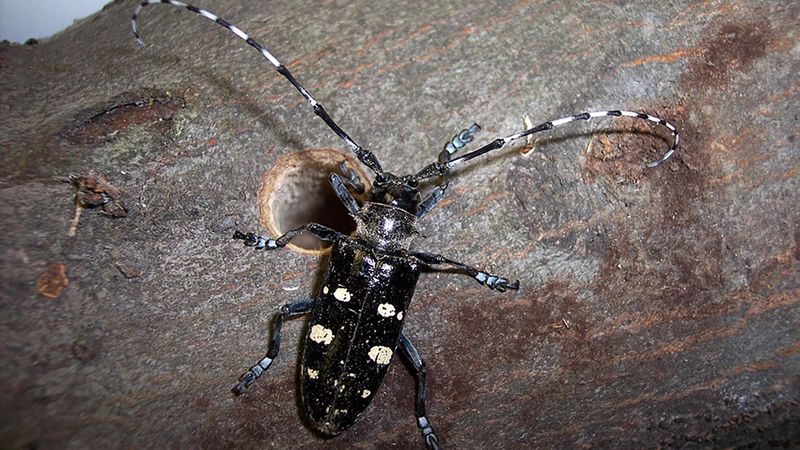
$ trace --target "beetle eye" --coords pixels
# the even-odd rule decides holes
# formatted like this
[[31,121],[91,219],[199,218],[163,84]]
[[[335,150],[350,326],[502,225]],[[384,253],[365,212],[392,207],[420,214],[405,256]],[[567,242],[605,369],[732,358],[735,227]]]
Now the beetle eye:
[[416,188],[419,187],[419,181],[414,177],[410,177],[407,181],[406,185],[412,188]]
[[380,184],[384,184],[385,183],[387,179],[386,178],[384,175],[379,173],[379,174],[376,175],[375,182]]

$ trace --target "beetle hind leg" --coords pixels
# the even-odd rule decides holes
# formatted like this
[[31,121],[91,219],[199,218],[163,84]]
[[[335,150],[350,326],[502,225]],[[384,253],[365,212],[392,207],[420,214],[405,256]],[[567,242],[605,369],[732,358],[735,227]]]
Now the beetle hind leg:
[[439,450],[438,438],[435,433],[426,415],[425,408],[425,401],[426,371],[424,362],[419,353],[407,337],[403,334],[400,335],[400,346],[401,354],[406,361],[413,367],[416,380],[417,388],[415,403],[415,414],[417,419],[417,423],[427,448],[434,450]]
[[274,319],[275,325],[270,346],[266,356],[259,361],[240,377],[239,382],[232,390],[234,394],[239,395],[268,369],[279,353],[280,345],[282,324],[284,320],[291,317],[308,313],[310,310],[313,302],[307,300],[284,305]]

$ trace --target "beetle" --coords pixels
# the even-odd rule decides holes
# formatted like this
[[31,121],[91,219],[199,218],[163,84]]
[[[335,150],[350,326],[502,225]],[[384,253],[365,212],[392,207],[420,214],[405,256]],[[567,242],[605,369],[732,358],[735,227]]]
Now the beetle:
[[[412,298],[418,278],[422,272],[453,272],[469,276],[490,289],[502,292],[519,289],[519,282],[453,260],[441,255],[410,250],[411,240],[417,235],[416,222],[426,216],[443,197],[448,187],[452,170],[457,166],[522,138],[576,121],[607,117],[627,117],[648,121],[666,128],[673,136],[672,143],[662,157],[646,166],[655,168],[674,154],[679,142],[679,133],[673,125],[658,117],[644,113],[619,110],[585,112],[551,120],[493,141],[458,157],[453,156],[468,145],[481,128],[476,123],[464,129],[447,142],[437,159],[414,174],[399,176],[384,170],[376,156],[369,150],[361,147],[340,127],[285,66],[264,47],[235,25],[206,10],[174,0],[146,0],[135,8],[131,21],[132,30],[139,45],[144,46],[136,21],[144,6],[160,3],[183,8],[215,22],[252,46],[304,97],[313,110],[375,176],[363,205],[356,203],[352,192],[364,193],[365,185],[355,172],[341,165],[342,174],[332,173],[329,178],[332,188],[357,224],[353,237],[313,222],[274,238],[236,231],[232,237],[255,249],[274,250],[285,247],[293,238],[303,233],[310,233],[332,243],[331,255],[319,292],[315,298],[284,305],[276,315],[270,344],[266,355],[242,375],[232,391],[239,396],[269,368],[279,353],[282,323],[289,318],[304,315],[309,316],[301,366],[301,397],[308,416],[317,430],[326,435],[336,435],[353,425],[366,410],[379,388],[395,351],[413,367],[416,380],[415,413],[418,427],[427,448],[439,449],[439,440],[426,414],[425,402],[426,371],[423,359],[403,330],[404,317]],[[422,181],[437,177],[438,181],[423,197]]]

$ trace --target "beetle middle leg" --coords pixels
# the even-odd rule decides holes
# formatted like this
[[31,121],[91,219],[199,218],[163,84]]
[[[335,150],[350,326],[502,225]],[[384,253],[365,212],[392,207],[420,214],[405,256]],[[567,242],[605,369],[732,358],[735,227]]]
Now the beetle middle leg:
[[276,239],[262,237],[250,232],[245,233],[235,230],[233,238],[243,240],[245,246],[252,247],[256,249],[264,249],[273,250],[279,248],[285,247],[292,239],[305,232],[310,232],[314,234],[322,240],[333,241],[345,236],[334,229],[315,223],[310,223],[290,230]]
[[309,300],[304,301],[300,301],[284,305],[274,319],[275,323],[270,346],[265,357],[260,360],[240,377],[240,381],[232,390],[236,395],[240,395],[245,389],[261,376],[264,371],[268,369],[279,353],[280,345],[282,324],[285,319],[308,313],[310,310],[313,302]]
[[[481,285],[485,285],[491,289],[504,293],[507,289],[518,290],[520,281],[516,280],[511,284],[507,278],[492,274],[450,259],[440,255],[421,252],[413,252],[409,254],[418,259],[427,265],[428,270],[433,271],[450,271],[467,275],[472,277],[478,281]],[[434,267],[436,266],[446,266],[444,267]]]
[[407,337],[403,333],[400,336],[400,352],[402,356],[415,370],[414,375],[416,379],[417,389],[415,404],[415,414],[417,419],[417,423],[427,446],[433,450],[439,450],[438,439],[426,415],[425,406],[425,401],[426,371],[424,362],[416,349]]

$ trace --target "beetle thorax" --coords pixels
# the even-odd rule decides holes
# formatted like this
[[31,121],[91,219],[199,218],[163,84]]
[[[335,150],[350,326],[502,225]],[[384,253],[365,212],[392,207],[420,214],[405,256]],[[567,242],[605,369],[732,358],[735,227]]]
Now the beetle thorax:
[[381,250],[389,251],[408,250],[412,236],[418,233],[415,227],[416,217],[401,208],[378,203],[366,202],[355,217],[357,225],[356,232],[356,237]]

